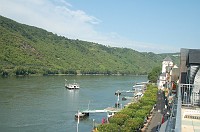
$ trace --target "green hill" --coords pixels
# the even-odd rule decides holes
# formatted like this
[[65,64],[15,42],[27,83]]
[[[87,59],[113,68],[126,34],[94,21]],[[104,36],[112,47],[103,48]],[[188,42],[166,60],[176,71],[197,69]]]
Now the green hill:
[[163,59],[168,55],[177,63],[180,57],[171,56],[174,54],[164,54],[144,53],[136,51],[132,49],[124,48],[119,48],[106,46],[96,43],[69,39],[65,37],[54,34],[45,30],[39,28],[18,23],[2,16],[0,16],[0,73],[4,75],[14,75],[37,74],[147,74],[153,67],[160,66]]

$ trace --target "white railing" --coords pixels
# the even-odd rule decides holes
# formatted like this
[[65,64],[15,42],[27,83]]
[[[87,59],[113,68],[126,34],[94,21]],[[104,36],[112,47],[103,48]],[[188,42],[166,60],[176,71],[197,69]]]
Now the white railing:
[[182,97],[181,93],[183,92],[181,92],[182,88],[181,90],[182,85],[180,84],[179,84],[177,96],[178,100],[177,101],[177,106],[176,117],[175,121],[176,119],[175,126],[175,132],[181,132],[181,127],[182,129],[181,124],[181,113],[182,99],[181,101]]
[[181,107],[184,106],[189,106],[191,107],[196,105],[200,105],[200,87],[199,85],[189,84],[179,84],[179,86],[177,91],[177,95],[178,96],[174,97],[174,101],[172,107],[171,114],[167,125],[165,131],[168,132],[181,132]]
[[199,91],[200,93],[200,87],[199,85],[189,84],[180,84],[179,86],[181,91],[181,95],[182,105],[189,106],[200,105],[200,96]]

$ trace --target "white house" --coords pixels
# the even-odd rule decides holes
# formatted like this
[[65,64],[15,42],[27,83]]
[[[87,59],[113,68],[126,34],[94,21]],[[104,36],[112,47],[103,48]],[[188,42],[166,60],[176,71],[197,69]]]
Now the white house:
[[166,67],[168,66],[173,67],[173,63],[172,59],[168,56],[163,60],[162,65],[162,73],[166,73],[166,69],[167,71]]
[[162,65],[162,72],[159,77],[158,83],[158,87],[159,89],[163,89],[165,84],[166,84],[166,81],[170,81],[168,79],[170,75],[170,71],[172,68],[173,67],[173,63],[172,59],[168,56],[163,60]]
[[163,73],[159,76],[158,87],[161,89],[165,88],[164,87],[165,82],[166,84],[166,73]]

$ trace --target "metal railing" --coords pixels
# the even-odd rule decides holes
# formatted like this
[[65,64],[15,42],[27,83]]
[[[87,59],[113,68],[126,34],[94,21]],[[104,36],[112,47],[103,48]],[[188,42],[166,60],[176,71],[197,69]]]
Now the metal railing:
[[181,95],[182,91],[181,87],[182,85],[182,84],[179,84],[177,96],[178,100],[177,101],[177,106],[176,117],[175,121],[176,119],[175,126],[175,132],[181,132],[181,113],[182,99],[181,101],[182,97],[182,93]]
[[199,105],[200,103],[200,93],[199,95],[200,89],[199,90],[200,86],[199,85],[189,84],[180,84],[179,86],[181,90],[181,97],[182,105],[189,106]]
[[177,112],[176,114],[177,108],[177,101],[179,100],[174,100],[174,102],[172,102],[172,106],[170,116],[168,119],[167,126],[166,124],[165,132],[174,132],[175,131],[176,117]]
[[174,100],[172,104],[172,107],[170,116],[168,120],[169,120],[166,127],[165,131],[168,132],[181,132],[181,108],[182,106],[191,107],[196,105],[200,105],[200,87],[199,85],[189,84],[179,84],[177,92],[177,96],[174,97]]

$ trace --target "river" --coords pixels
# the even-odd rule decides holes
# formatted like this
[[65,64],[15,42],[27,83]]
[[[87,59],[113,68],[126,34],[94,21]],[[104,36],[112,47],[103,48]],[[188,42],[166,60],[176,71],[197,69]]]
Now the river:
[[[77,127],[77,123],[74,117],[75,113],[79,110],[90,108],[91,109],[103,109],[107,107],[112,107],[117,102],[117,98],[114,94],[116,90],[131,90],[134,83],[138,82],[147,81],[147,76],[99,76],[48,76],[26,77],[16,77],[0,78],[0,131],[3,132],[76,132]],[[106,117],[105,113],[98,113],[94,114],[90,114],[89,118],[80,122],[78,126],[80,132],[91,132],[94,123],[101,123],[102,118]],[[80,85],[80,90],[69,90],[64,87],[65,79],[72,83],[75,79]],[[129,101],[124,101],[120,100],[123,105]]]

